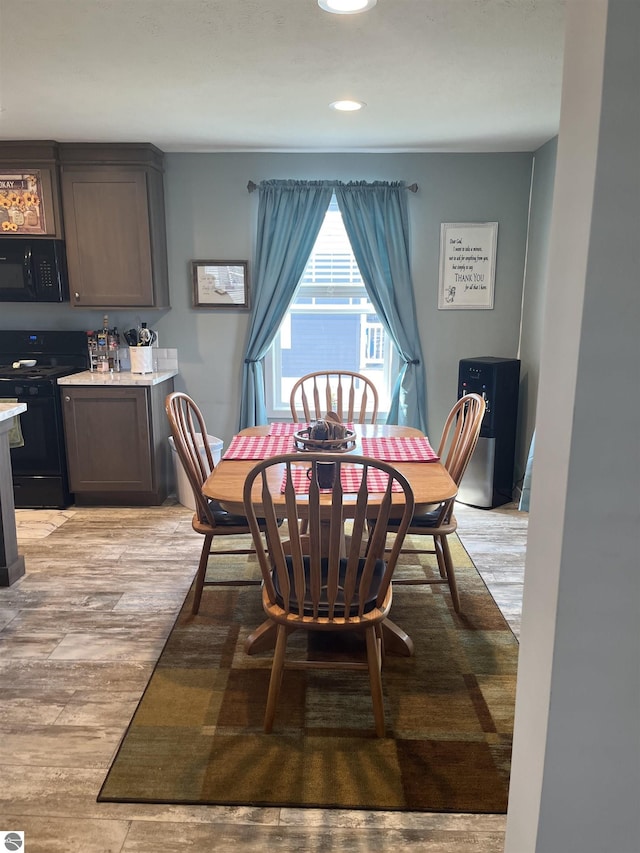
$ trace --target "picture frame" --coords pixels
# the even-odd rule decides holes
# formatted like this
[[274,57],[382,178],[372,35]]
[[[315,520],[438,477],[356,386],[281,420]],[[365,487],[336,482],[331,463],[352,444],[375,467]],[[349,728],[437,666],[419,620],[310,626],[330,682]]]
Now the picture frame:
[[481,222],[479,223],[441,223],[440,250],[440,269],[438,299],[438,310],[485,309],[494,309],[495,274],[498,222]]
[[193,307],[202,308],[242,310],[250,310],[248,270],[248,262],[237,260],[192,260],[191,264],[193,297]]

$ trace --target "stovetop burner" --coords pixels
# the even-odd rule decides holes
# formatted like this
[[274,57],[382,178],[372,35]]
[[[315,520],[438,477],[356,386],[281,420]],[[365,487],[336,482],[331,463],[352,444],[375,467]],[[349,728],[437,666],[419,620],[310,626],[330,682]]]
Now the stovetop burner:
[[0,365],[0,379],[32,380],[53,379],[76,372],[84,368],[71,365],[41,366],[29,367],[23,366],[15,368],[10,364],[6,365]]

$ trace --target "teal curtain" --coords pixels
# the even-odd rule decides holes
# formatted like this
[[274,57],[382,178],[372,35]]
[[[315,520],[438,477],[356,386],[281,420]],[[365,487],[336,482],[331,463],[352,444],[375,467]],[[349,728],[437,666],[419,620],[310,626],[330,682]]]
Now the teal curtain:
[[254,302],[243,368],[240,429],[267,423],[264,382],[263,358],[277,332],[292,299],[316,240],[333,192],[331,182],[264,181],[259,186],[258,226],[254,272]]
[[368,183],[352,182],[347,184],[335,183],[334,189],[347,233],[367,291],[379,317],[397,348],[402,362],[402,366],[394,387],[387,423],[417,427],[426,433],[426,378],[416,318],[414,294],[410,271],[408,213],[405,183],[380,182]]

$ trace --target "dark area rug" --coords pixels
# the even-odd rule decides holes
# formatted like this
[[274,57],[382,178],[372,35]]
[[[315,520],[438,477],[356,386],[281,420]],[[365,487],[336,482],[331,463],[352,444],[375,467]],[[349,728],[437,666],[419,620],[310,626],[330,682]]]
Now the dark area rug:
[[[192,616],[190,591],[98,796],[99,801],[493,813],[506,812],[510,762],[518,644],[464,549],[454,540],[453,549],[463,613],[455,615],[446,586],[394,586],[392,617],[415,642],[415,657],[386,656],[383,672],[387,738],[375,738],[368,675],[333,671],[286,671],[272,735],[262,731],[272,653],[247,656],[242,649],[245,638],[263,619],[259,587],[205,588],[199,616]],[[289,638],[292,654],[335,655],[342,650],[315,642],[307,649],[305,631]],[[404,555],[396,576],[433,571],[433,556]],[[243,557],[251,570],[252,557]]]

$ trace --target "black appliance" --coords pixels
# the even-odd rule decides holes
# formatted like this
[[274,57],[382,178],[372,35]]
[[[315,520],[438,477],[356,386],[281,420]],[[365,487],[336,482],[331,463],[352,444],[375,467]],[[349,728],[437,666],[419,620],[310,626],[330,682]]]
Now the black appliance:
[[[88,369],[87,334],[81,331],[0,331],[0,398],[14,399],[27,404],[27,411],[18,416],[24,445],[11,448],[15,506],[19,508],[64,508],[73,503],[73,496],[69,491],[60,389],[56,378]],[[21,360],[36,360],[35,366],[12,366]]]
[[485,399],[486,407],[478,443],[461,483],[457,499],[462,503],[482,508],[496,507],[511,501],[513,491],[515,446],[519,393],[520,360],[492,357],[469,358],[459,361],[458,398],[467,393],[478,393]]
[[1,237],[0,242],[0,302],[61,302],[69,300],[69,289],[64,241],[47,238],[38,239],[12,238]]

